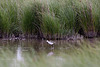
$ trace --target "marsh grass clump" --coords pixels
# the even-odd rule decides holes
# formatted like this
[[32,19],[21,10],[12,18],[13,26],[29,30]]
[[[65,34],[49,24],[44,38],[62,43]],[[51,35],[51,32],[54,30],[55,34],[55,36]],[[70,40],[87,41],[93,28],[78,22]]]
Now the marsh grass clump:
[[[97,2],[98,2],[98,0],[94,2],[92,0],[91,1],[83,0],[83,1],[77,1],[76,3],[74,3],[75,9],[77,15],[76,17],[76,24],[78,25],[76,27],[79,30],[81,28],[82,28],[86,37],[95,37],[97,35],[97,29],[96,26],[99,26],[98,23],[99,20],[97,20],[98,17],[100,17],[96,15],[96,13],[99,13],[98,10],[96,9],[96,6],[98,6],[98,3]],[[96,3],[95,3],[96,2]],[[96,15],[96,16],[95,15]]]
[[40,38],[42,34],[41,28],[42,20],[42,4],[38,2],[34,2],[36,1],[32,2],[31,4],[31,2],[27,5],[24,7],[23,12],[24,12],[22,20],[24,21],[22,21],[22,25],[23,31],[27,34],[37,34]]
[[[83,30],[83,32],[80,32],[84,34],[84,36],[89,37],[95,37],[97,33],[99,25],[98,22],[99,24],[99,15],[95,14],[98,13],[99,13],[99,7],[97,10],[95,7],[99,6],[98,5],[98,0],[94,3],[92,0],[90,1],[84,0],[80,1],[78,0],[74,1],[66,0],[59,1],[61,0],[53,0],[49,1],[49,0],[44,2],[40,1],[34,2],[34,5],[38,5],[39,6],[39,4],[42,4],[41,6],[43,7],[37,7],[38,6],[32,7],[33,6],[32,3],[30,7],[30,5],[27,5],[27,8],[25,7],[26,10],[24,10],[23,30],[25,31],[25,29],[28,34],[30,30],[31,34],[33,32],[34,34],[42,34],[42,36],[46,34],[47,34],[47,32],[51,35],[55,33],[56,34],[58,34],[58,32],[55,32],[59,30],[59,35],[75,35],[77,33],[81,34],[78,32],[81,30]],[[36,14],[38,13],[38,16],[36,18],[34,17],[35,20],[34,21],[33,23],[33,16],[32,17],[33,13],[35,17],[35,15]],[[33,12],[31,8],[35,9],[34,10]],[[32,18],[30,21],[29,17],[29,15],[31,19]],[[26,22],[28,21],[32,23],[30,23]],[[36,21],[38,21],[38,23],[35,22]],[[52,26],[50,29],[51,24]],[[39,8],[40,10],[37,9]],[[48,25],[48,30],[47,28]],[[37,2],[38,4],[36,4]],[[94,10],[96,9],[96,11]],[[34,12],[38,12],[36,13]],[[56,25],[57,23],[57,27]],[[37,31],[35,31],[36,29]],[[38,31],[38,33],[36,32]],[[45,6],[47,7],[44,7]],[[52,19],[49,19],[50,18]]]
[[2,27],[2,21],[1,12],[0,14],[0,35],[1,33],[0,38],[2,35],[2,30],[3,32]]
[[60,30],[60,26],[59,19],[49,14],[45,13],[43,15],[43,20],[42,29],[45,34],[46,35],[50,35],[51,36],[59,34]]
[[[17,0],[19,1],[11,0],[1,0],[0,3],[0,32],[2,37],[8,37],[13,34],[15,35],[24,34],[29,37],[35,35],[39,38],[43,38],[47,33],[48,32],[51,35],[74,35],[78,33],[80,34],[83,33],[84,33],[84,36],[89,37],[94,37],[98,35],[100,35],[100,29],[99,31],[100,26],[99,21],[100,23],[100,14],[99,16],[100,11],[100,7],[99,5],[100,1],[98,0],[72,0],[74,1],[68,0],[27,0]],[[51,30],[48,30],[47,32],[47,27],[45,26],[48,26],[49,27],[48,29],[50,29],[50,26],[51,24],[52,26]],[[83,32],[79,33],[80,31],[81,30],[83,30]],[[56,29],[53,29],[54,28]]]
[[65,3],[60,10],[61,10],[59,20],[60,18],[61,25],[62,23],[62,29],[64,33],[64,30],[66,31],[65,34],[69,34],[67,35],[72,34],[74,34],[75,30],[74,32],[75,23],[75,19],[76,15],[74,10],[73,7],[73,2],[68,0],[69,1],[65,1]]
[[17,24],[17,6],[16,1],[12,0],[1,0],[0,5],[0,15],[1,19],[0,17],[1,21],[1,24],[0,24],[2,28],[1,29],[3,33],[4,36],[5,34],[8,38],[9,34],[15,33],[14,32],[17,27],[16,28]]
[[100,24],[100,18],[99,20],[100,16],[99,14],[100,12],[100,6],[99,5],[100,1],[98,0],[94,1],[92,0],[92,5],[93,15],[94,21],[95,29],[98,35],[100,35],[100,29],[99,31],[100,26],[99,22]]
[[61,25],[60,30],[62,35],[67,34],[74,34],[73,31],[74,31],[74,27],[75,23],[74,25],[75,21],[75,10],[74,12],[72,1],[66,0],[68,1],[62,0],[63,1],[57,0],[59,1],[56,0],[55,1],[50,3],[50,8],[49,6],[51,13],[52,15],[53,13],[53,16],[57,17],[59,19],[60,27]]

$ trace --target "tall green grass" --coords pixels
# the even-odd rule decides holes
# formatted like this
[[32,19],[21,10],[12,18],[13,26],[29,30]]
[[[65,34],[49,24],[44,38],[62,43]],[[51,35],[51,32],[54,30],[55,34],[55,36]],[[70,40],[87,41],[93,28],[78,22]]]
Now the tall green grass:
[[24,33],[30,35],[28,34],[34,35],[32,34],[37,35],[40,37],[42,36],[41,23],[42,25],[42,14],[43,10],[42,3],[35,1],[31,1],[27,4],[25,3],[23,8],[23,12],[22,23],[22,28]]
[[38,37],[44,36],[42,35],[48,34],[57,35],[55,34],[64,35],[68,35],[77,33],[81,28],[83,29],[84,33],[87,33],[84,35],[90,36],[88,35],[89,33],[87,32],[91,32],[91,31],[96,33],[100,31],[99,29],[100,27],[99,21],[100,23],[100,17],[99,13],[100,13],[99,5],[100,1],[98,0],[72,0],[74,1],[68,0],[34,0],[17,0],[19,1],[11,0],[1,0],[0,3],[0,29],[2,33],[3,34],[9,36],[11,34],[18,34],[20,33],[28,35],[38,35]]
[[12,0],[1,0],[0,3],[0,11],[1,15],[0,13],[1,18],[1,22],[2,26],[1,24],[2,29],[0,29],[4,32],[2,33],[8,36],[8,34],[11,34],[15,32],[17,27],[17,22],[18,24],[17,19],[17,6],[16,1]]
[[[77,28],[81,29],[80,28],[83,28],[84,32],[86,36],[91,36],[91,34],[94,36],[96,35],[96,32],[97,32],[97,27],[99,27],[98,22],[99,22],[99,20],[98,21],[96,21],[98,19],[99,16],[97,17],[93,16],[96,15],[97,12],[99,14],[99,10],[97,10],[99,7],[97,7],[99,3],[98,0],[94,2],[93,0],[87,1],[87,0],[77,1],[74,5],[75,6],[75,11],[76,11],[77,17],[76,18],[77,18],[77,22],[76,23],[79,24],[80,26],[77,26]],[[94,34],[92,34],[93,32]],[[92,33],[89,32],[92,32]],[[97,8],[96,7],[97,7]],[[98,12],[97,11],[98,11]]]
[[43,32],[46,32],[44,33],[50,35],[59,34],[60,30],[60,26],[59,19],[55,17],[52,16],[52,15],[44,13],[43,17],[43,21],[42,28]]
[[75,15],[76,15],[74,10],[72,6],[73,6],[72,1],[68,0],[67,1],[63,0],[62,1],[58,0],[54,0],[56,1],[51,1],[50,6],[50,12],[53,16],[58,18],[59,20],[60,26],[61,24],[60,30],[61,34],[69,34],[67,33],[71,32],[70,35],[72,32],[73,30],[74,32],[75,19]]
[[99,0],[95,1],[92,0],[92,5],[93,3],[92,7],[93,13],[94,22],[96,31],[98,31],[99,33],[100,29],[99,31],[100,26],[99,22],[100,24],[100,18],[99,20],[100,16],[99,14],[100,12],[100,6],[99,5],[100,1]]

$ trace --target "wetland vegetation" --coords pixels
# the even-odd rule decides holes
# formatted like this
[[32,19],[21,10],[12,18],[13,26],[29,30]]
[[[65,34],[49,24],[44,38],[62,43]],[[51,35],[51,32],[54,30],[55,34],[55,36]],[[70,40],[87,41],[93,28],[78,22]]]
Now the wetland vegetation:
[[67,38],[66,36],[70,36],[80,34],[80,35],[84,35],[86,37],[95,37],[100,35],[100,31],[99,30],[100,26],[99,22],[100,24],[100,7],[99,5],[100,1],[98,0],[63,0],[27,0],[16,0],[18,1],[12,0],[0,0],[0,37],[3,38],[13,37],[13,34],[16,37],[22,37],[20,36],[27,38],[32,38],[55,39],[64,39],[64,37]]
[[100,33],[100,8],[99,3],[100,5],[100,0],[0,0],[0,67],[100,67],[100,62],[99,64],[100,58],[100,39],[99,41]]

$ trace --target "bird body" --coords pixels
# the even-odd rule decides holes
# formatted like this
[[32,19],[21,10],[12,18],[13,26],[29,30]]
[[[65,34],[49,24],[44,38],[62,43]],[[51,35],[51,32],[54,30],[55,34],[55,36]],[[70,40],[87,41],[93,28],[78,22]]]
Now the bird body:
[[55,44],[53,43],[55,42],[49,41],[47,40],[46,42],[51,45]]

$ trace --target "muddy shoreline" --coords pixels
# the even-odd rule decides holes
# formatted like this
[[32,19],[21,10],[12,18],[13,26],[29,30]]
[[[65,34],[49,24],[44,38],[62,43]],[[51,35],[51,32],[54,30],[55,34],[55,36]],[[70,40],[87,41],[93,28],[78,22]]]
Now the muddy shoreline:
[[27,36],[21,35],[17,36],[17,37],[13,35],[9,37],[1,37],[0,39],[5,40],[20,40],[33,39],[46,40],[81,40],[85,37],[84,36],[77,34],[79,35],[72,35],[68,36],[70,35],[66,35],[54,36],[46,36],[40,37],[36,35],[31,36]]

